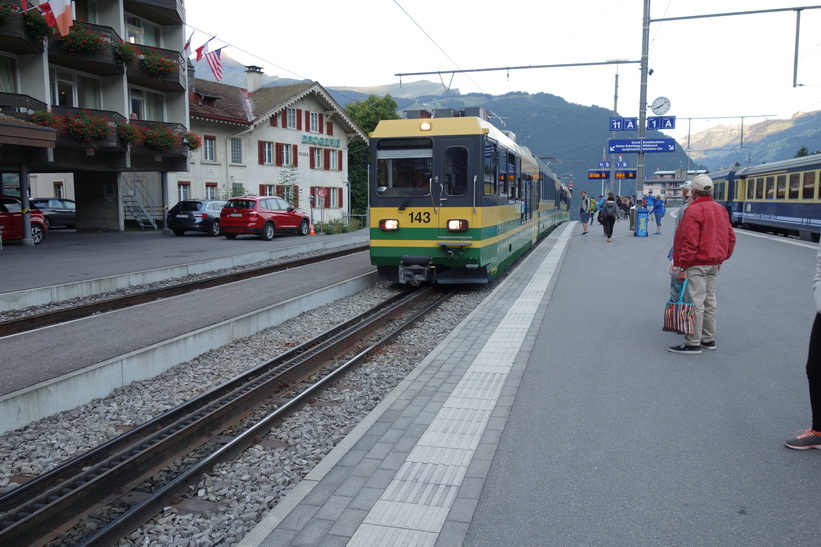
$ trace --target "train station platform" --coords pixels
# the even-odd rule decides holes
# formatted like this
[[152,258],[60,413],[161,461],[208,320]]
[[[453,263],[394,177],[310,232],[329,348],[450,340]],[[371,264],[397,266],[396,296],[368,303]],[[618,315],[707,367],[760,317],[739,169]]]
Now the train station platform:
[[723,266],[719,282],[717,350],[684,356],[666,351],[682,337],[662,331],[662,309],[670,290],[665,261],[673,235],[632,238],[625,222],[618,223],[612,244],[594,227],[588,237],[574,221],[556,229],[479,306],[242,541],[241,546],[416,545],[420,546],[645,545],[737,545],[816,544],[821,532],[817,472],[821,464],[821,452],[786,450],[783,440],[809,424],[810,413],[804,369],[809,331],[815,314],[811,288],[817,245],[739,231],[735,256]]
[[[1,338],[0,355],[0,432],[20,428],[31,422],[86,403],[131,382],[151,378],[176,365],[222,345],[280,323],[304,312],[369,287],[378,277],[363,253],[335,259],[333,268],[317,263],[185,295],[184,305],[175,297]],[[164,236],[158,233],[83,234],[61,233],[49,241],[50,247],[8,247],[0,260],[0,312],[141,285],[238,266],[367,245],[368,236],[365,230],[347,234],[314,237],[282,236],[268,242],[252,237],[233,240],[203,236]],[[266,295],[262,302],[247,294]]]
[[33,248],[7,242],[0,257],[0,311],[19,309],[139,285],[282,258],[299,254],[329,252],[335,248],[368,244],[368,230],[363,230],[343,234],[310,236],[281,235],[268,242],[252,236],[243,236],[233,240],[196,233],[175,236],[156,231],[109,233],[78,233],[73,230],[55,230],[50,231],[45,242]]

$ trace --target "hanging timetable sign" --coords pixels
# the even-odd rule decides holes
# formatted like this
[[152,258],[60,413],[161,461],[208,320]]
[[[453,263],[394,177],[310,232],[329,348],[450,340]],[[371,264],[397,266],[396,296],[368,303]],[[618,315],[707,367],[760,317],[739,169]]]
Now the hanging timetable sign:
[[588,170],[588,179],[609,179],[609,170]]

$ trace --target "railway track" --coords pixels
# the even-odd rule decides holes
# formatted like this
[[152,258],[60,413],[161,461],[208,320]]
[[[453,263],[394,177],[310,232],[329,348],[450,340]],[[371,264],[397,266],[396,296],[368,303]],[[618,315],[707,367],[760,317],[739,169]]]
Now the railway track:
[[[47,543],[94,511],[120,498],[171,463],[197,449],[213,448],[209,442],[265,405],[289,392],[291,397],[251,425],[244,424],[244,431],[225,444],[218,446],[135,505],[95,534],[83,540],[82,545],[106,545],[131,532],[166,506],[216,464],[232,458],[263,437],[273,427],[362,360],[375,349],[428,313],[454,293],[438,294],[434,288],[430,287],[393,298],[228,382],[67,462],[0,497],[0,545],[34,545]],[[304,389],[301,383],[321,370],[333,369]],[[386,324],[424,305],[421,309],[384,332]],[[327,366],[344,353],[354,355],[333,367]]]
[[113,311],[161,299],[167,298],[265,275],[356,253],[366,251],[369,247],[365,245],[274,265],[270,265],[179,284],[167,287],[148,290],[140,293],[112,298],[4,321],[0,321],[0,337],[26,332],[47,326],[83,318],[96,314]]

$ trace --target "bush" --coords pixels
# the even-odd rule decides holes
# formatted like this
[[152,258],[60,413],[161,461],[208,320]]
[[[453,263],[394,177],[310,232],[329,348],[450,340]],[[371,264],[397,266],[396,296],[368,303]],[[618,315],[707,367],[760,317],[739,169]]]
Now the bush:
[[24,13],[23,18],[25,22],[27,33],[36,41],[40,42],[53,36],[55,30],[50,26],[49,26],[44,17],[37,10],[32,10]]
[[62,50],[69,55],[80,53],[90,53],[101,49],[104,44],[102,37],[85,26],[76,22],[67,35],[59,38],[59,45]]
[[182,135],[182,139],[183,143],[190,151],[194,151],[198,150],[202,146],[202,142],[199,136],[192,132],[185,131]]
[[12,12],[10,8],[7,6],[3,5],[1,6],[0,7],[0,24],[4,24],[5,23],[10,19]]
[[133,66],[138,61],[138,54],[136,48],[129,42],[123,41],[121,42],[115,42],[112,47],[113,47],[115,62],[121,67]]
[[177,70],[178,66],[177,62],[171,59],[165,58],[158,50],[150,49],[143,53],[141,64],[143,70],[150,76],[156,79],[160,79],[164,76]]
[[108,136],[110,132],[108,121],[105,117],[99,116],[94,116],[85,111],[83,111],[65,117],[64,129],[68,134],[77,139],[90,143]]
[[137,145],[142,142],[142,134],[138,126],[125,122],[117,123],[117,136],[128,144]]
[[55,114],[50,111],[45,110],[43,111],[36,111],[30,115],[29,120],[33,123],[58,130],[62,129],[63,119],[61,116]]
[[178,147],[181,143],[181,136],[172,130],[161,126],[157,124],[152,124],[142,130],[142,143],[146,146],[152,147],[164,152]]
[[341,219],[334,219],[326,222],[322,227],[322,232],[328,235],[346,233],[357,230],[356,222],[350,224]]

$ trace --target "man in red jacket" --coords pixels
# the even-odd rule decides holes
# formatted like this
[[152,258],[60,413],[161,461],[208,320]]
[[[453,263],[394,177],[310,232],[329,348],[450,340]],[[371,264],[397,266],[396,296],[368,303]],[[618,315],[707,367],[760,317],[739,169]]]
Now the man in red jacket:
[[689,279],[688,292],[693,305],[695,320],[694,333],[685,335],[684,344],[669,347],[670,352],[686,354],[701,354],[702,348],[716,350],[716,298],[715,294],[720,265],[731,256],[735,246],[736,238],[726,209],[712,199],[713,183],[709,176],[703,174],[692,178],[692,201],[685,211],[676,230],[673,247],[673,264],[679,280]]

